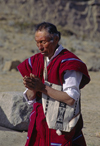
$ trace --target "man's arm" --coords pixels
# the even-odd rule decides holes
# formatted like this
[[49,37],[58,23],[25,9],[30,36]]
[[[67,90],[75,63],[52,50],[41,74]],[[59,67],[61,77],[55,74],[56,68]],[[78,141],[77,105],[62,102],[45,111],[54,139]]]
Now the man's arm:
[[[59,91],[48,86],[43,84],[41,80],[36,76],[35,76],[32,74],[30,74],[30,78],[28,77],[24,77],[23,82],[26,88],[27,87],[29,90],[27,94],[28,98],[33,99],[34,97],[33,91],[35,91],[35,94],[38,90],[39,91],[49,96],[54,99],[65,103],[69,105],[73,105],[75,100],[72,98],[66,93],[62,91]],[[30,94],[32,93],[32,95]],[[32,89],[32,92],[31,91]]]
[[45,85],[43,89],[42,88],[41,92],[51,97],[56,100],[63,102],[71,106],[72,105],[74,104],[75,100],[69,96],[66,92],[60,91],[57,90],[50,87],[46,85]]

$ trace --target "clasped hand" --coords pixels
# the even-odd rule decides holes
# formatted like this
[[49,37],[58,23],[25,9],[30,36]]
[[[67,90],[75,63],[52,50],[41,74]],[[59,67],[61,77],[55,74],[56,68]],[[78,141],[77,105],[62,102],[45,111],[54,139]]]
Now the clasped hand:
[[25,86],[27,88],[31,90],[33,90],[37,92],[38,91],[42,92],[42,91],[45,87],[45,86],[42,82],[38,77],[31,73],[30,74],[29,78],[28,76],[25,76],[23,79],[23,83]]

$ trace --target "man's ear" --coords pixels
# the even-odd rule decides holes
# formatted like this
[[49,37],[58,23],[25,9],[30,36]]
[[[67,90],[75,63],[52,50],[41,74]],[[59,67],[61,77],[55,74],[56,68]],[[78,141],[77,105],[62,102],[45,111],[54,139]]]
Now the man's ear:
[[60,37],[56,36],[54,37],[54,41],[58,43],[59,42],[59,38]]

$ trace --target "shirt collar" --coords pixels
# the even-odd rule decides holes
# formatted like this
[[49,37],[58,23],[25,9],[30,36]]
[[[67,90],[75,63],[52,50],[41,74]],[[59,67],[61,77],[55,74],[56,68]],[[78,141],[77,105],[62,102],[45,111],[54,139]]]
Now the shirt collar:
[[49,64],[53,58],[54,58],[64,49],[61,44],[60,46],[59,44],[59,46],[56,50],[54,54],[51,58],[50,60],[47,56],[47,65],[49,65]]

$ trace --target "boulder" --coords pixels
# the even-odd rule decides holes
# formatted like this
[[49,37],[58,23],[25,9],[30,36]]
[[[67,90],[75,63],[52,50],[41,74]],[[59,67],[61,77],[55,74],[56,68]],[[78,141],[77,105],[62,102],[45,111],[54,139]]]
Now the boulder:
[[0,92],[0,126],[1,126],[15,130],[20,131],[27,131],[28,129],[29,121],[29,117],[31,112],[33,108],[32,105],[28,105],[23,96],[23,93],[21,92]]
[[4,58],[1,54],[0,56],[0,69],[2,69],[4,60]]
[[10,70],[15,69],[17,72],[17,67],[21,62],[18,60],[14,60],[12,61],[6,61],[3,68],[3,71],[12,71]]

